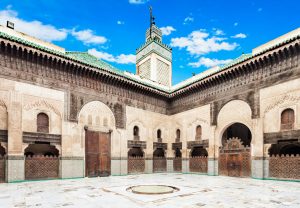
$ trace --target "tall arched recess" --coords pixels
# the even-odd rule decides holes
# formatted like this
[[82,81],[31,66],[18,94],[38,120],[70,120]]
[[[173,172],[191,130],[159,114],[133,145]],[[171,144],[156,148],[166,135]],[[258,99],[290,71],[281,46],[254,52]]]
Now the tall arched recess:
[[237,177],[251,177],[251,151],[250,146],[252,138],[251,132],[249,128],[245,125],[241,123],[234,123],[227,127],[224,132],[222,136],[222,145],[220,149],[219,156],[219,175],[223,175]]
[[103,103],[99,101],[93,101],[84,105],[79,114],[79,118],[78,119],[81,129],[85,131],[85,136],[84,140],[85,142],[85,175],[88,177],[105,176],[109,176],[111,173],[111,138],[113,137],[112,133],[115,128],[115,118],[113,113],[110,108]]

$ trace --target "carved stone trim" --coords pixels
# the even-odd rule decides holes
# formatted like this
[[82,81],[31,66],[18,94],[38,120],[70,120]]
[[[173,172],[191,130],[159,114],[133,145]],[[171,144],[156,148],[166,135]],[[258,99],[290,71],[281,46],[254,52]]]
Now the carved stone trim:
[[284,95],[277,99],[268,106],[266,108],[264,112],[265,113],[266,113],[270,111],[281,104],[282,104],[287,101],[296,102],[297,104],[300,100],[300,96],[294,96],[289,94],[285,94],[287,95]]
[[167,143],[165,143],[153,142],[153,149],[161,148],[165,150],[167,150]]
[[236,137],[234,137],[229,139],[228,139],[224,146],[225,147],[220,147],[220,153],[233,153],[246,152],[250,152],[250,147],[248,146],[244,147],[242,140]]
[[8,140],[8,131],[6,130],[0,130],[0,142],[7,142]]
[[187,149],[193,149],[195,147],[199,147],[208,148],[209,144],[209,140],[207,139],[208,140],[194,141],[188,141],[187,144]]
[[128,140],[127,145],[128,148],[140,148],[145,149],[147,148],[146,143],[146,141],[142,141]]
[[182,142],[175,142],[177,143],[172,143],[172,150],[181,149],[182,149]]
[[32,144],[36,142],[48,142],[52,144],[61,144],[61,135],[51,134],[40,133],[32,132],[23,132],[23,142],[26,143],[32,143]]
[[42,99],[40,100],[39,100],[35,102],[28,104],[23,107],[25,109],[23,110],[28,110],[39,107],[46,107],[46,108],[51,110],[60,117],[61,117],[61,112],[53,105],[46,101]]
[[300,130],[291,130],[289,131],[285,131],[269,133],[264,133],[264,144],[277,144],[279,140],[298,140],[299,143],[300,141]]
[[220,100],[214,101],[211,105],[210,111],[211,117],[211,125],[217,125],[217,121],[218,115],[220,111],[225,105],[231,101],[236,100],[240,100],[245,102],[250,106],[251,110],[252,118],[258,118],[260,117],[259,112],[259,105],[260,107],[259,100],[259,93],[256,92],[252,90],[249,91],[242,94],[237,94],[226,97]]

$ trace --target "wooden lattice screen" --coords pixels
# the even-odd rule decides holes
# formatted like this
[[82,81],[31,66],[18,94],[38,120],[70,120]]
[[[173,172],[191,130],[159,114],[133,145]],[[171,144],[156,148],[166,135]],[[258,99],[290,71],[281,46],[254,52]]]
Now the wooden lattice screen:
[[195,157],[191,157],[189,158],[189,162],[190,172],[196,172],[203,173],[207,173],[208,165],[208,158],[205,156],[197,156]]
[[128,173],[144,173],[145,169],[145,158],[143,157],[128,157]]
[[4,182],[5,180],[5,169],[6,165],[5,167],[6,161],[5,156],[1,156],[0,154],[0,182]]
[[50,156],[36,155],[38,156],[32,156],[34,157],[29,156],[25,158],[25,179],[47,179],[58,178],[59,176],[59,158]]
[[166,170],[166,166],[167,162],[165,157],[154,157],[153,160],[153,172],[165,172]]
[[300,179],[300,157],[299,155],[293,156],[294,155],[288,156],[290,155],[283,156],[285,155],[278,156],[280,155],[274,156],[269,157],[269,176],[273,178],[283,178],[296,179]]
[[180,157],[175,157],[173,160],[173,168],[175,172],[181,172],[182,170],[182,158]]

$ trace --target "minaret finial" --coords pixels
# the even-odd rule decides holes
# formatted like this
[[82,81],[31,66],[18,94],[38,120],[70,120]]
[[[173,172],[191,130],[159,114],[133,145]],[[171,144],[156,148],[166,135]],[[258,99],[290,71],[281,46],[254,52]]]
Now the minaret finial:
[[150,13],[150,39],[152,39],[152,23],[153,19],[152,16],[152,6],[149,7]]
[[155,18],[152,13],[152,6],[149,7],[150,13],[150,39],[152,39],[152,25],[155,24],[154,20]]

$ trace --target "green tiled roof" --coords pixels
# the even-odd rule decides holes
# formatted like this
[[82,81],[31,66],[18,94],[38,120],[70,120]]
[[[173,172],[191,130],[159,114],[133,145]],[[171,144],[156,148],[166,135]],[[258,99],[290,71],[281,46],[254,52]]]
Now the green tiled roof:
[[91,55],[86,52],[69,52],[63,53],[59,51],[54,50],[33,42],[7,34],[3,32],[0,32],[0,37],[6,39],[26,45],[49,53],[73,60],[99,69],[102,70],[113,72],[119,75],[137,83],[165,92],[170,92],[164,88],[150,83],[148,83],[130,76],[127,76],[122,70],[118,69],[107,63]]
[[78,61],[88,65],[92,66],[96,68],[104,69],[105,70],[112,71],[119,74],[124,74],[124,72],[103,61],[92,55],[86,52],[75,52],[67,51],[65,55],[66,56],[70,58]]
[[37,44],[31,41],[30,41],[20,38],[10,35],[7,34],[3,32],[0,32],[0,37],[11,40],[16,42],[21,43],[25,45],[31,46],[31,47],[39,49],[44,51],[49,52],[53,54],[60,55],[64,55],[64,53],[62,53],[62,52],[47,48],[47,47]]
[[202,77],[200,72],[199,76],[200,75],[197,79],[191,79],[190,81],[176,87],[171,90],[175,91],[181,89],[187,86],[199,81],[208,77],[214,74],[224,70],[231,67],[232,66],[242,62],[246,60],[251,58],[252,56],[252,54],[242,54],[241,56],[235,59],[229,63],[213,70],[210,72],[206,74],[203,72],[202,71],[203,75]]
[[[212,75],[229,68],[244,61],[252,58],[269,50],[271,50],[279,46],[294,40],[300,38],[300,36],[298,35],[270,47],[257,54],[251,55],[253,54],[244,54],[230,62],[230,63],[218,68],[218,69],[210,71],[206,73],[200,74],[196,79],[192,79],[185,82],[186,83],[179,84],[175,87],[168,89],[165,88],[147,81],[127,74],[123,71],[114,67],[111,65],[101,60],[86,52],[63,52],[53,49],[44,46],[39,44],[32,41],[17,37],[0,31],[0,37],[6,39],[26,45],[56,55],[82,63],[91,66],[100,70],[108,71],[114,74],[116,74],[127,79],[135,82],[152,88],[166,93],[170,93],[174,92],[194,83],[204,79]],[[152,42],[153,41],[149,41],[137,50],[138,51]],[[167,45],[158,42],[161,46],[171,50]]]
[[252,54],[250,53],[246,54],[243,54],[237,58],[227,64],[223,65],[220,69],[221,70],[226,69],[232,66],[242,62],[252,57]]

